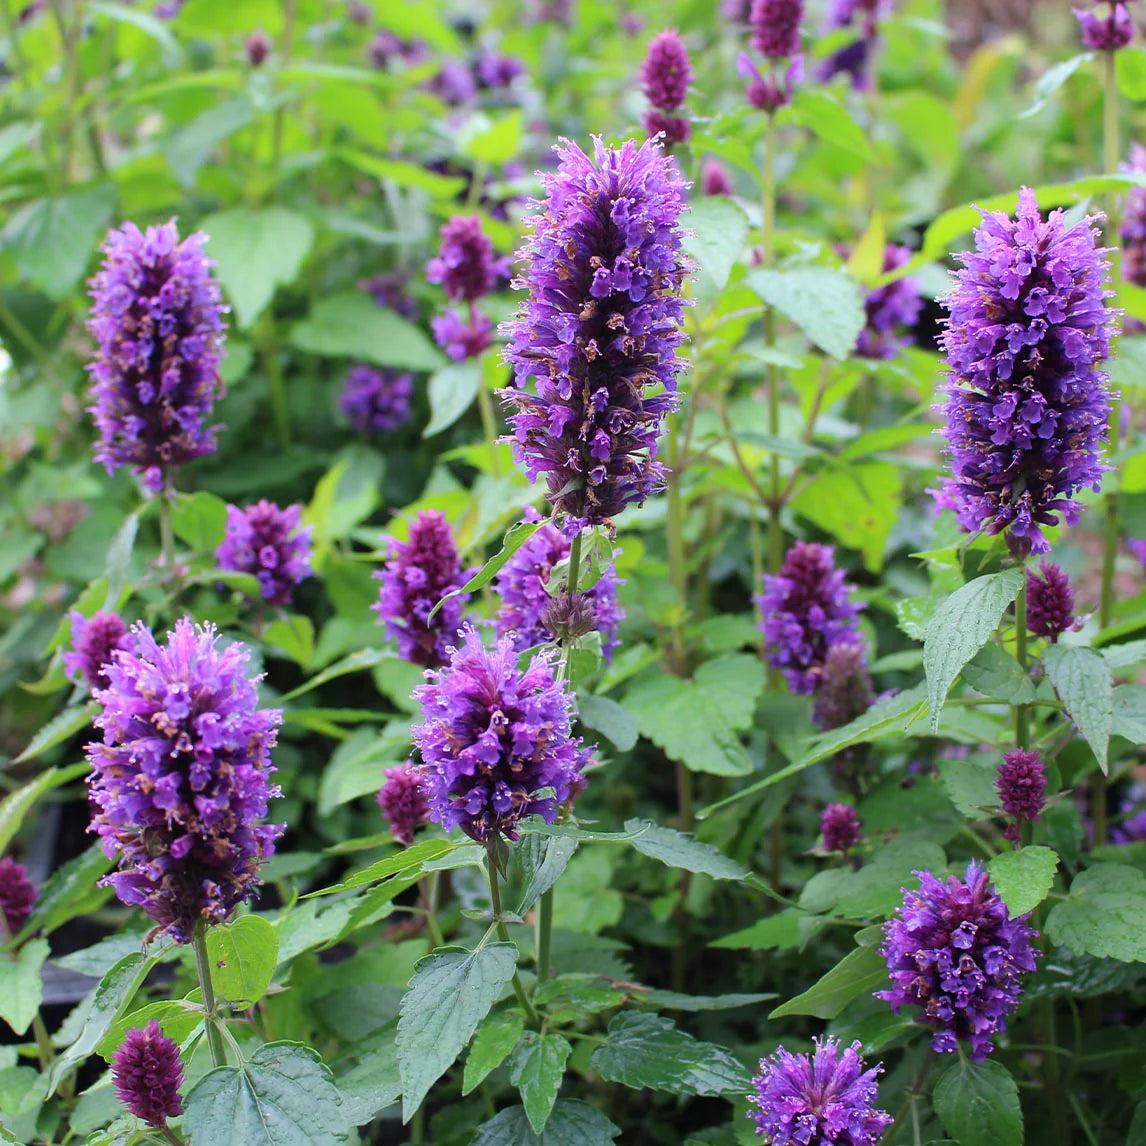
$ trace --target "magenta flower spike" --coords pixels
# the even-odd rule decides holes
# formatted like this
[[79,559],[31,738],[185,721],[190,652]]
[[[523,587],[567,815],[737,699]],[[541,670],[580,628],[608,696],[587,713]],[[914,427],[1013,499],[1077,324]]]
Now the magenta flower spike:
[[183,1081],[183,1070],[176,1043],[163,1034],[158,1022],[153,1019],[144,1028],[130,1029],[113,1057],[112,1074],[115,1087],[120,1100],[132,1114],[151,1127],[162,1128],[169,1117],[176,1117],[184,1113],[180,1091]]
[[215,552],[220,569],[249,573],[258,580],[263,600],[272,605],[285,606],[290,603],[294,587],[311,576],[311,537],[313,526],[301,526],[301,505],[293,505],[283,509],[264,499],[244,510],[228,504],[225,539]]

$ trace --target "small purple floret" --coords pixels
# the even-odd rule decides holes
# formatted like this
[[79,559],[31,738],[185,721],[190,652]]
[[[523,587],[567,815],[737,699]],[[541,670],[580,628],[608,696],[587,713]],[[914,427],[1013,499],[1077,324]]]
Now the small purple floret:
[[112,1058],[112,1074],[118,1097],[130,1112],[149,1126],[162,1128],[169,1117],[177,1117],[183,1113],[180,1091],[183,1081],[183,1071],[177,1044],[163,1033],[157,1021],[153,1019],[143,1028],[129,1030]]
[[813,716],[816,727],[822,731],[842,727],[867,711],[874,702],[875,697],[864,644],[858,637],[849,639],[841,638],[828,647],[815,693]]
[[384,433],[393,431],[404,425],[410,418],[414,383],[412,374],[377,369],[364,363],[352,366],[344,382],[340,402],[341,411],[355,430],[361,434]]
[[444,314],[431,318],[431,326],[437,343],[453,361],[459,361],[479,357],[491,346],[493,330],[492,321],[471,303],[467,317],[454,308],[448,309]]
[[415,829],[429,819],[429,807],[423,787],[423,769],[408,760],[402,765],[386,770],[384,782],[377,795],[377,803],[388,822],[395,840],[406,846],[413,844]]
[[438,254],[425,265],[427,282],[442,286],[447,297],[454,302],[472,302],[491,292],[499,279],[508,276],[508,259],[496,259],[492,243],[483,231],[480,218],[476,216],[453,216],[440,230],[441,241]]
[[104,667],[112,661],[114,652],[118,649],[130,650],[134,645],[127,626],[118,614],[99,610],[89,620],[76,610],[67,615],[71,623],[73,651],[63,654],[64,670],[73,681],[85,683],[91,689],[109,687]]
[[717,160],[710,158],[705,161],[702,173],[702,191],[707,196],[730,196],[734,194],[735,188],[727,171]]
[[790,58],[799,52],[800,42],[800,28],[804,15],[804,0],[754,0],[750,13],[751,45],[756,52],[768,59]]

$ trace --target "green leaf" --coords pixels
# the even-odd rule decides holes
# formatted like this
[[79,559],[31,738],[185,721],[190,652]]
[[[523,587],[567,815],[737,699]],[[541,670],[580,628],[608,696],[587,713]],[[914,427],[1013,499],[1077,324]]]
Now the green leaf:
[[175,71],[181,68],[185,60],[184,54],[178,42],[172,34],[167,22],[148,12],[139,11],[120,3],[100,2],[96,0],[89,0],[87,10],[91,15],[103,15],[113,22],[132,26],[154,41],[162,50],[165,67]]
[[812,987],[773,1010],[768,1019],[775,1019],[790,1015],[810,1015],[827,1020],[835,1019],[858,995],[869,994],[887,980],[887,965],[875,947],[860,946],[851,951],[834,967],[822,976]]
[[206,1074],[187,1095],[183,1126],[193,1146],[342,1146],[346,1141],[347,1115],[330,1073],[315,1050],[297,1043],[273,1042],[263,1045],[240,1067],[219,1067]]
[[462,362],[449,364],[436,371],[429,380],[427,390],[432,418],[422,433],[423,438],[430,438],[455,424],[469,409],[478,395],[482,382],[481,361],[472,359]]
[[513,846],[513,855],[522,872],[522,890],[512,911],[519,916],[524,916],[542,895],[552,887],[567,867],[578,846],[577,840],[567,837],[525,834]]
[[371,669],[385,660],[394,659],[394,653],[382,649],[368,648],[351,653],[341,660],[331,665],[303,684],[282,696],[282,701],[289,701],[341,676]]
[[746,1006],[752,1006],[776,997],[775,992],[761,993],[730,993],[717,996],[695,996],[672,991],[654,990],[640,994],[640,1002],[665,1009],[697,1013],[705,1013],[735,1009]]
[[61,301],[69,295],[84,273],[114,210],[115,190],[111,185],[98,185],[71,191],[58,197],[35,200],[14,212],[0,235],[0,244],[13,258],[22,276],[54,300]]
[[314,627],[310,617],[304,614],[287,614],[269,625],[262,633],[262,640],[268,647],[277,649],[302,668],[306,668],[314,655]]
[[846,107],[821,90],[810,86],[803,86],[798,88],[791,104],[791,116],[798,123],[826,142],[839,147],[866,160],[873,160],[875,156],[867,132],[854,120]]
[[118,1018],[97,1048],[97,1053],[110,1064],[129,1030],[143,1028],[152,1020],[158,1022],[165,1035],[178,1043],[182,1043],[203,1021],[202,1005],[186,1000],[174,999],[151,1002]]
[[535,1133],[541,1135],[549,1118],[561,1086],[567,1061],[572,1051],[572,1046],[562,1035],[555,1033],[539,1034],[533,1030],[524,1032],[508,1062],[510,1083],[518,1088],[529,1123]]
[[502,1064],[517,1044],[524,1029],[524,1014],[517,1008],[500,1011],[489,1015],[480,1023],[475,1035],[465,1064],[462,1089],[463,1096],[469,1094],[495,1069]]
[[747,1093],[751,1085],[751,1073],[723,1047],[697,1040],[676,1028],[670,1020],[659,1015],[631,1012],[617,1014],[609,1024],[606,1042],[594,1050],[589,1067],[607,1081],[618,1082],[633,1089],[647,1088],[682,1095],[738,1095]]
[[513,944],[490,943],[472,952],[456,948],[441,950],[421,960],[401,1002],[397,1046],[403,1089],[403,1121],[409,1121],[434,1083],[451,1067],[516,971],[517,949]]
[[231,136],[249,125],[255,119],[255,109],[251,100],[245,93],[210,105],[193,120],[170,135],[165,150],[169,165],[182,187],[192,189],[199,170],[215,150]]
[[216,996],[239,1009],[247,1009],[259,1001],[265,994],[271,982],[278,959],[279,940],[276,930],[268,921],[257,915],[245,915],[228,924],[212,927],[208,930],[206,939],[212,979]]
[[378,1112],[394,1103],[400,1097],[401,1086],[394,1040],[397,1022],[391,1022],[369,1039],[366,1044],[357,1044],[353,1049],[354,1055],[359,1061],[347,1071],[338,1071],[335,1084],[343,1098],[343,1109],[348,1121],[353,1125],[361,1126],[373,1121]]
[[762,918],[754,924],[711,942],[709,946],[714,948],[738,950],[742,949],[757,950],[786,950],[800,945],[803,938],[801,923],[812,920],[812,914],[788,908],[775,914]]
[[[70,739],[74,735],[91,724],[92,717],[99,711],[99,707],[94,701],[84,705],[65,708],[37,732],[22,752],[14,759],[12,763],[22,763],[33,759],[47,751]],[[44,780],[45,772],[35,783]]]
[[40,1007],[42,998],[42,967],[49,953],[49,946],[46,940],[37,938],[27,941],[16,953],[0,954],[0,1015],[18,1036],[25,1033]]
[[1117,87],[1120,94],[1133,102],[1140,102],[1146,99],[1146,51],[1136,46],[1128,46],[1115,53],[1114,59]]
[[1021,119],[1032,117],[1043,109],[1057,90],[1084,64],[1092,58],[1090,53],[1082,53],[1066,60],[1058,62],[1047,70],[1040,78],[1034,88],[1035,102],[1017,118]]
[[1012,917],[1023,915],[1031,911],[1045,899],[1053,883],[1059,860],[1057,853],[1045,846],[1035,845],[997,855],[988,864],[988,870],[998,892]]
[[176,496],[172,512],[172,524],[175,534],[197,552],[213,552],[221,543],[225,536],[227,516],[227,504],[220,498],[203,490],[192,494],[181,493]]
[[[20,829],[28,811],[43,794],[87,771],[87,764],[80,764],[61,770],[54,767],[47,770],[31,782],[8,795],[0,804],[0,856]],[[28,757],[29,748],[16,762]]]
[[690,233],[684,240],[684,248],[694,259],[699,267],[713,282],[718,290],[722,290],[728,282],[732,269],[742,255],[750,224],[742,208],[725,197],[708,197],[693,201],[688,219]]
[[1023,572],[1018,569],[1008,569],[995,574],[981,576],[959,588],[940,604],[927,627],[924,648],[924,666],[927,682],[932,732],[938,731],[943,704],[950,688],[967,662],[980,650],[995,631],[1007,607],[1014,601],[1023,582]]
[[343,148],[335,151],[334,155],[374,178],[390,181],[401,187],[412,187],[425,192],[435,199],[452,200],[465,191],[466,182],[462,177],[442,175],[419,164],[379,157],[357,150]]
[[967,759],[941,760],[938,766],[943,786],[952,803],[961,815],[967,818],[979,820],[985,818],[984,808],[997,807],[999,803],[999,795],[995,785],[998,774],[998,759],[991,760]]
[[935,1109],[948,1133],[962,1146],[1023,1146],[1023,1122],[1017,1086],[1012,1076],[1000,1063],[990,1060],[980,1063],[971,1063],[960,1057],[936,1081],[933,1097]]
[[56,869],[41,889],[26,927],[27,932],[48,934],[70,920],[95,908],[112,894],[111,889],[98,887],[98,881],[111,867],[112,861],[105,855],[101,844],[97,842]]
[[1146,743],[1146,685],[1116,685],[1113,696],[1112,735],[1121,736],[1140,746]]
[[625,830],[633,834],[629,841],[633,849],[670,867],[706,875],[718,880],[744,880],[751,873],[739,863],[724,855],[718,848],[698,840],[692,835],[637,819],[631,819],[625,823]]
[[362,291],[345,291],[318,300],[308,317],[295,325],[290,335],[292,344],[299,349],[323,357],[362,359],[380,366],[417,371],[438,370],[444,363],[441,355],[420,329],[392,311],[378,306]]
[[256,210],[241,208],[215,213],[202,220],[199,227],[209,236],[208,252],[216,261],[215,272],[234,308],[239,329],[249,329],[272,300],[277,287],[291,284],[297,277],[314,241],[314,227],[303,214],[280,207]]
[[1035,687],[1030,677],[1023,669],[1015,658],[995,643],[987,643],[962,669],[962,677],[971,687],[985,696],[1013,705],[1029,704],[1035,698]]
[[112,540],[108,550],[105,565],[105,573],[108,583],[107,596],[108,608],[116,609],[122,596],[127,580],[129,568],[138,529],[139,516],[136,512],[127,516]]
[[766,302],[798,326],[812,342],[834,358],[842,360],[849,356],[866,322],[862,287],[842,271],[822,266],[808,266],[779,270],[757,270],[747,276],[746,282]]
[[1066,710],[1091,748],[1103,772],[1108,770],[1108,749],[1113,723],[1113,697],[1114,687],[1111,669],[1098,652],[1085,647],[1055,644],[1044,652],[1044,662],[1047,674]]
[[443,597],[434,607],[430,615],[431,619],[444,604],[453,597],[474,592],[489,583],[520,547],[544,525],[545,521],[521,521],[511,527],[505,536],[501,549],[483,565],[481,569],[462,586]]
[[524,1107],[514,1106],[501,1111],[478,1129],[470,1146],[609,1146],[621,1133],[620,1129],[594,1107],[578,1100],[562,1100],[557,1102],[542,1134],[535,1135],[530,1125]]
[[388,856],[349,876],[342,882],[330,887],[308,893],[308,897],[312,897],[346,891],[377,882],[422,866],[426,862],[460,849],[463,845],[458,845],[443,839],[431,839],[422,841]]
[[1116,959],[1125,962],[1146,962],[1146,875],[1136,868],[1117,863],[1100,863],[1078,874],[1071,884],[1069,898],[1054,905],[1047,918],[1046,933],[1050,940],[1075,952]]
[[579,697],[578,706],[578,717],[583,726],[602,733],[621,751],[628,751],[634,747],[639,735],[637,723],[631,713],[622,705],[606,697],[594,695]]

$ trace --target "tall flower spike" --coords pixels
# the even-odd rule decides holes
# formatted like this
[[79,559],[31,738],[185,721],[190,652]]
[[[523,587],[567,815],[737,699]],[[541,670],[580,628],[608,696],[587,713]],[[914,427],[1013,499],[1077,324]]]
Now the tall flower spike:
[[143,1028],[129,1030],[112,1058],[112,1074],[118,1097],[131,1113],[151,1127],[162,1128],[168,1118],[180,1116],[183,1112],[180,1090],[183,1080],[183,1071],[176,1042],[164,1035],[157,1021],[153,1019]]
[[825,850],[847,854],[860,841],[862,834],[860,821],[854,807],[840,803],[834,803],[826,806],[821,815],[821,831]]
[[800,28],[804,15],[804,0],[754,0],[750,13],[751,45],[760,55],[773,60],[793,57],[798,54],[800,46]]
[[1059,566],[1043,560],[1040,564],[1040,572],[1028,569],[1026,576],[1027,600],[1027,626],[1030,633],[1055,643],[1060,635],[1070,629],[1075,622],[1073,614],[1074,599],[1068,576]]
[[214,451],[217,427],[204,425],[223,389],[218,373],[225,308],[210,269],[214,262],[203,253],[204,234],[194,234],[180,242],[174,221],[142,231],[132,222],[109,232],[102,248],[105,262],[91,281],[92,312],[87,326],[98,344],[94,361],[87,367],[93,380],[91,413],[100,436],[94,456],[110,472],[129,465],[152,494],[163,490],[171,469]]
[[219,568],[252,574],[258,580],[262,597],[270,605],[284,606],[290,603],[294,586],[311,576],[311,526],[301,527],[301,505],[293,505],[283,509],[264,499],[244,510],[228,504],[225,539],[215,552]]
[[0,944],[4,944],[21,931],[31,915],[37,896],[36,888],[28,878],[23,865],[6,856],[0,858]]
[[667,29],[656,36],[649,44],[647,54],[641,68],[642,90],[651,107],[645,113],[643,122],[650,139],[663,132],[668,144],[684,142],[691,136],[691,126],[688,119],[675,114],[683,106],[692,77],[692,70],[685,44],[676,29]]
[[789,686],[794,693],[811,694],[817,690],[829,650],[835,643],[857,641],[856,619],[861,605],[851,602],[852,587],[834,565],[834,550],[828,546],[800,541],[790,549],[778,574],[764,576],[764,593],[755,599],[762,610],[767,659],[771,665],[783,669]]
[[981,1061],[993,1050],[992,1037],[1006,1029],[1006,1017],[1017,1006],[1021,992],[1021,974],[1035,971],[1037,951],[1030,946],[1035,933],[1025,922],[1026,916],[1011,920],[1008,909],[991,884],[987,872],[971,862],[963,880],[951,875],[943,882],[927,871],[916,872],[922,881],[919,892],[904,890],[904,903],[884,926],[885,941],[880,949],[887,963],[893,989],[874,993],[898,1012],[902,1006],[918,1006],[924,1009],[919,1021],[935,1030],[930,1046],[937,1052],[955,1052],[960,1039],[969,1042],[972,1061]]
[[377,795],[377,802],[383,814],[389,823],[394,838],[406,847],[413,844],[415,829],[429,818],[429,807],[423,787],[423,769],[408,761],[385,772],[385,780]]
[[1045,766],[1039,752],[1017,749],[1004,755],[996,780],[996,787],[1004,812],[1014,821],[1004,833],[1007,839],[1018,842],[1021,824],[1038,820],[1045,805],[1046,779]]
[[793,1054],[781,1046],[771,1058],[760,1060],[758,1073],[752,1078],[755,1090],[748,1100],[756,1109],[747,1115],[756,1121],[757,1134],[765,1138],[769,1146],[874,1146],[894,1119],[874,1105],[878,1099],[877,1077],[882,1071],[882,1064],[865,1071],[858,1040],[846,1048],[830,1037],[815,1040],[812,1054]]
[[271,854],[281,827],[263,824],[269,800],[280,793],[267,777],[274,771],[270,758],[282,712],[259,709],[256,682],[246,676],[247,648],[237,641],[219,650],[215,628],[182,618],[162,646],[142,623],[133,627],[134,652],[119,651],[106,670],[110,685],[94,694],[103,711],[93,718],[104,740],[88,744],[90,800],[95,810],[90,829],[100,835],[106,855],[118,859],[117,870],[103,880],[127,906],[139,906],[179,943],[190,942],[196,922],[222,923],[234,908],[253,894],[259,884],[258,865]]
[[874,702],[875,697],[864,644],[858,638],[838,640],[828,647],[818,683],[813,708],[813,717],[816,727],[823,731],[841,727],[867,711]]
[[104,667],[113,660],[113,653],[118,649],[130,650],[134,645],[127,626],[118,614],[99,610],[89,620],[76,610],[67,615],[71,624],[73,651],[63,654],[64,670],[73,681],[85,683],[89,688],[106,688],[109,684]]
[[1005,533],[1011,550],[1019,557],[1050,550],[1041,528],[1058,524],[1058,514],[1075,525],[1084,507],[1073,496],[1084,487],[1100,488],[1109,408],[1106,374],[1100,369],[1116,327],[1115,312],[1106,306],[1109,265],[1096,245],[1097,229],[1089,218],[1068,228],[1059,209],[1042,221],[1033,191],[1022,189],[1015,220],[1000,212],[982,212],[983,222],[975,234],[976,251],[964,253],[954,289],[945,300],[950,316],[940,341],[950,369],[945,433],[953,477],[945,479],[936,500],[955,510],[961,527],[969,532]]
[[441,600],[465,582],[450,527],[443,513],[426,510],[420,512],[411,523],[407,543],[391,542],[388,563],[373,576],[382,581],[378,602],[372,607],[386,626],[388,635],[397,641],[399,654],[404,660],[426,667],[438,667],[445,663],[449,648],[454,644],[461,621],[465,596],[455,596],[446,601],[430,620],[430,615]]
[[[911,343],[911,338],[904,333],[917,322],[922,306],[919,283],[915,278],[908,276],[868,292],[865,301],[865,326],[859,335],[856,351],[859,356],[871,359],[892,359],[898,356],[901,349]],[[887,244],[881,269],[886,273],[905,265],[913,255],[909,248],[895,244]]]
[[426,277],[428,282],[441,285],[450,300],[472,302],[490,293],[499,277],[506,277],[508,273],[508,260],[495,258],[493,245],[482,229],[481,219],[476,216],[453,216],[440,230],[441,243],[438,254],[426,264]]
[[413,390],[413,374],[379,369],[360,363],[351,368],[344,382],[340,402],[341,410],[354,429],[361,434],[394,432],[410,419]]
[[534,813],[553,824],[560,806],[574,799],[586,786],[582,772],[591,755],[571,733],[574,697],[552,674],[552,654],[536,654],[525,671],[517,668],[517,654],[508,638],[500,638],[492,651],[484,648],[476,630],[466,625],[460,646],[452,650],[447,667],[426,672],[428,683],[415,690],[414,697],[421,706],[424,721],[410,731],[425,766],[422,779],[432,818],[447,830],[457,827],[481,844],[499,834],[516,840],[519,820]]
[[[666,470],[655,456],[665,414],[677,407],[677,375],[685,364],[675,353],[684,340],[682,291],[688,269],[679,222],[686,186],[655,141],[609,148],[596,138],[592,159],[568,140],[557,146],[559,171],[541,176],[548,197],[530,221],[536,234],[519,256],[528,263],[525,277],[513,283],[530,291],[515,320],[506,325],[506,359],[515,369],[516,388],[503,391],[503,400],[513,411],[514,449],[533,481],[544,475],[551,504],[567,518],[564,528],[570,536],[586,525],[602,524],[662,486]],[[523,389],[530,376],[536,378],[536,396]]]

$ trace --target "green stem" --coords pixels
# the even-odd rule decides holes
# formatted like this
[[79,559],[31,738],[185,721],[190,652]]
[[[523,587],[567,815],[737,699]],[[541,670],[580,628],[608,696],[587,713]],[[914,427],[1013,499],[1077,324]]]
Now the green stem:
[[164,576],[169,579],[175,576],[175,545],[172,512],[172,492],[169,476],[160,495],[159,510],[159,517],[161,540],[161,550]]
[[411,1124],[411,1140],[412,1146],[421,1146],[425,1141],[425,1104],[419,1106],[414,1115]]
[[[495,854],[492,846],[487,846],[487,866],[492,905],[497,933],[500,940],[507,944],[511,942],[505,922],[501,919],[502,907]],[[535,1029],[540,1029],[541,1024],[537,1013],[527,995],[518,973],[515,968],[512,981],[515,994],[526,1016],[528,1023]]]
[[60,181],[65,189],[70,183],[72,153],[72,142],[74,133],[73,110],[79,102],[79,76],[76,37],[77,28],[68,19],[68,14],[65,8],[66,0],[50,0],[50,5],[59,33],[63,52],[66,82],[65,87],[66,92],[59,131],[60,145]]
[[501,462],[497,448],[499,433],[498,435],[496,414],[491,395],[483,381],[479,384],[478,393],[478,404],[484,431],[489,450],[491,474],[495,477],[502,476]]
[[434,872],[430,876],[419,881],[419,893],[425,914],[425,918],[434,948],[439,948],[445,946],[445,940],[435,914],[435,903],[437,896],[437,881],[438,873]]
[[[776,128],[774,115],[767,115],[764,146],[762,221],[762,265],[770,268],[775,261],[775,222],[776,200],[775,162]],[[773,449],[770,459],[770,475],[768,537],[768,570],[773,574],[778,571],[783,559],[782,504],[779,454]],[[769,433],[775,439],[780,434],[780,382],[779,371],[774,363],[769,363],[766,369],[768,400],[768,421]],[[764,317],[766,345],[771,348],[775,342],[775,317],[773,308],[766,306]]]
[[261,349],[264,367],[269,379],[273,414],[279,443],[282,449],[287,450],[291,447],[292,435],[286,389],[271,315],[267,311],[262,320],[262,328]]
[[579,581],[582,547],[582,531],[578,531],[571,541],[569,557],[569,566],[567,580],[567,590],[571,598],[576,591]]
[[551,946],[554,900],[554,889],[551,887],[542,894],[539,905],[537,936],[537,973],[538,983],[548,980],[551,964]]
[[50,1036],[41,1015],[38,1010],[33,1018],[33,1032],[36,1043],[41,1070],[43,1074],[48,1070],[55,1057]]
[[226,1054],[222,1036],[217,1026],[218,1012],[212,984],[210,965],[206,945],[206,922],[200,919],[196,924],[193,933],[192,943],[206,1017],[206,1029],[213,1066],[218,1067],[227,1065]]
[[175,1132],[165,1121],[158,1129],[166,1141],[172,1144],[172,1146],[185,1146],[184,1140],[179,1136]]
[[[1025,563],[1020,568],[1022,580],[1015,604],[1016,658],[1025,675],[1027,668],[1027,643],[1026,572]],[[1030,737],[1030,710],[1028,704],[1014,706],[1015,739],[1017,747],[1024,750],[1029,749]]]
[[[292,52],[297,12],[297,0],[283,0],[284,18],[284,26],[281,55],[281,66],[286,68]],[[285,108],[281,106],[275,110],[273,130],[273,172],[276,179],[279,171],[282,153],[282,142]]]

